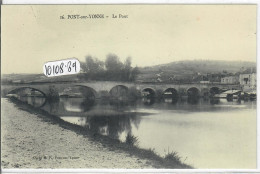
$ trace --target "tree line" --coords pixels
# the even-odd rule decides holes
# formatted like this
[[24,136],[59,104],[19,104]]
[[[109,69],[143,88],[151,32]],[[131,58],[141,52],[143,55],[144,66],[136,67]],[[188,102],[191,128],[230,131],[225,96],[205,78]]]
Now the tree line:
[[132,65],[131,57],[127,57],[125,61],[121,62],[119,57],[117,55],[113,54],[108,54],[105,61],[102,61],[97,58],[90,55],[86,56],[85,61],[86,62],[81,62],[81,68],[83,72],[82,74],[81,72],[81,77],[85,80],[102,80],[121,81],[135,81],[135,80],[137,76],[140,72],[137,66],[136,67],[132,67],[131,63]]

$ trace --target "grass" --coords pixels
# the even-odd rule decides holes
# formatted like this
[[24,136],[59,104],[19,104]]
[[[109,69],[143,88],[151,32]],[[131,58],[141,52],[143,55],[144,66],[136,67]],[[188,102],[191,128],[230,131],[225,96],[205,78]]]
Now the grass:
[[165,160],[174,161],[181,161],[181,157],[179,156],[177,152],[169,152],[171,153],[166,154],[164,158]]
[[139,142],[138,137],[135,136],[130,133],[128,133],[126,137],[126,141],[125,142],[127,145],[134,146],[138,147]]
[[97,134],[78,125],[73,124],[65,121],[43,110],[35,108],[32,106],[17,100],[13,99],[9,99],[20,109],[36,115],[44,121],[52,123],[57,125],[65,129],[71,130],[75,132],[79,135],[86,137],[91,141],[100,143],[106,148],[112,151],[120,151],[128,153],[131,155],[138,157],[142,159],[146,159],[150,161],[152,166],[156,168],[160,168],[181,169],[192,169],[193,167],[182,162],[177,154],[169,154],[164,158],[160,156],[152,149],[143,149],[138,147],[138,138],[130,134],[128,136],[127,141],[123,143],[118,140],[109,138],[109,137]]

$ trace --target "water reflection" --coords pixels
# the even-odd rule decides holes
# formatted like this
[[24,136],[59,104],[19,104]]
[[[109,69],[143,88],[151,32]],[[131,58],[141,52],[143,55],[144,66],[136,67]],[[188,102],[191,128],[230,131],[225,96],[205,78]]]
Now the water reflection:
[[60,102],[61,102],[65,110],[69,112],[85,112],[89,110],[93,107],[94,103],[94,100],[93,100],[86,98],[60,98]]
[[110,105],[112,109],[114,109],[118,111],[123,111],[128,110],[129,107],[133,107],[136,103],[135,102],[131,102],[127,100],[119,100],[111,99],[113,100],[109,100],[109,105]]
[[[36,107],[40,107],[45,110],[52,114],[69,116],[73,115],[78,116],[84,116],[88,115],[93,116],[103,116],[122,115],[126,115],[126,113],[139,110],[141,108],[149,109],[150,108],[158,110],[165,110],[163,109],[172,110],[182,110],[188,112],[200,111],[201,112],[208,112],[225,110],[229,110],[237,108],[237,106],[251,103],[255,104],[257,101],[248,101],[232,99],[231,101],[223,98],[214,98],[204,99],[188,97],[189,98],[180,98],[176,100],[175,98],[163,98],[163,100],[157,100],[153,98],[146,97],[140,100],[134,102],[130,102],[126,100],[98,100],[94,101],[87,98],[63,98],[63,97],[58,100],[47,100],[42,97],[30,97],[18,97],[18,99],[24,102]],[[213,105],[215,107],[209,107]],[[231,106],[233,107],[226,107]]]
[[143,97],[142,99],[144,104],[147,105],[153,105],[155,102],[155,98],[153,97]]
[[199,103],[199,98],[197,97],[188,97],[187,102],[192,105],[195,105]]
[[42,107],[46,102],[45,94],[38,90],[33,88],[25,87],[21,87],[23,88],[18,88],[14,90],[9,92],[7,95],[7,97],[9,97],[13,99],[16,99],[33,106],[39,108],[37,107]]
[[84,127],[92,132],[92,133],[97,134],[108,136],[111,138],[119,140],[123,142],[125,142],[126,138],[128,134],[131,134],[132,130],[132,128],[138,129],[141,119],[142,118],[138,117],[134,114],[127,114],[129,115],[108,116],[96,116],[76,117],[59,117],[64,120],[81,126]]
[[19,100],[33,106],[38,108],[43,106],[45,104],[46,100],[46,98],[44,97],[35,97],[33,96],[29,97],[31,96],[27,96],[23,97],[25,96],[21,96],[17,98],[19,99]]
[[176,103],[178,102],[178,98],[172,98],[174,97],[170,98],[165,98],[163,99],[165,103],[177,104]]
[[[125,135],[132,131],[131,130],[132,126],[131,125],[132,120],[135,120],[134,122],[139,124],[140,122],[140,117],[132,116],[112,116],[108,117],[104,116],[100,117],[93,117],[93,116],[87,118],[87,124],[89,125],[89,129],[94,132],[109,136],[110,137],[114,139],[119,139],[120,136],[123,132]],[[139,118],[139,122],[135,119]],[[125,138],[126,137],[122,138],[125,139]]]
[[[216,166],[222,168],[228,167],[242,168],[238,165],[244,166],[240,163],[234,164],[237,158],[250,160],[254,154],[255,135],[256,129],[255,125],[256,117],[256,101],[247,101],[235,100],[229,101],[223,98],[216,98],[202,99],[189,97],[177,99],[166,97],[160,102],[154,98],[145,97],[133,103],[127,101],[109,100],[97,100],[94,102],[85,98],[62,98],[56,101],[47,101],[41,108],[46,111],[61,118],[66,121],[82,126],[96,134],[108,136],[111,138],[126,142],[129,135],[137,137],[141,148],[152,149],[154,148],[157,153],[163,156],[165,155],[165,149],[177,151],[182,157],[188,157],[189,161],[194,167],[203,168],[216,168]],[[44,101],[43,98],[34,99],[30,98],[23,98],[22,100],[37,107]],[[216,165],[213,160],[220,161],[224,159],[225,163]],[[228,131],[228,136],[225,135]]]
[[219,104],[220,103],[220,99],[218,98],[211,98],[210,100],[210,104],[215,105],[215,104]]

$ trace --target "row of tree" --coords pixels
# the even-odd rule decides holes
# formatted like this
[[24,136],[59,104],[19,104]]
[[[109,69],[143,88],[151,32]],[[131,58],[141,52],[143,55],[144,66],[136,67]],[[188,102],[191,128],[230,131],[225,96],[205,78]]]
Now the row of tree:
[[90,55],[86,56],[86,58],[85,62],[81,62],[81,67],[84,73],[83,72],[82,78],[86,79],[87,80],[104,80],[123,81],[134,81],[139,73],[140,73],[138,67],[132,67],[131,57],[127,57],[124,63],[120,61],[119,57],[117,55],[113,54],[108,54],[105,61],[102,61]]

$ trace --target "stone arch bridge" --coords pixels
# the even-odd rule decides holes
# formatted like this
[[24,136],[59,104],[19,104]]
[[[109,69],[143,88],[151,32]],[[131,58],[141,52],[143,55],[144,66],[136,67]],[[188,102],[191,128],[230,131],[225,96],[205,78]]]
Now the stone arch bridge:
[[222,90],[235,89],[240,89],[240,85],[230,85],[217,83],[201,84],[199,83],[181,84],[153,83],[132,83],[128,82],[106,81],[93,81],[89,82],[84,82],[78,83],[74,82],[60,83],[34,83],[22,84],[2,85],[1,92],[3,97],[19,89],[23,89],[27,88],[31,89],[36,90],[44,94],[48,94],[51,86],[56,89],[59,94],[62,94],[67,89],[75,87],[80,87],[80,88],[92,91],[96,98],[100,98],[105,94],[111,95],[120,91],[124,91],[126,92],[132,89],[133,90],[152,95],[156,97],[160,94],[169,93],[185,96],[192,94],[199,96],[205,96],[218,93]]

